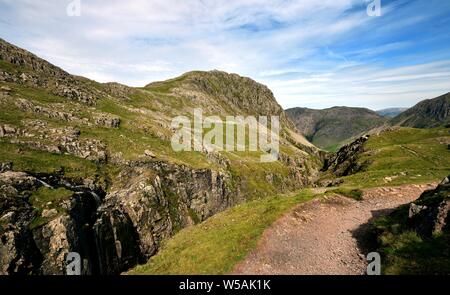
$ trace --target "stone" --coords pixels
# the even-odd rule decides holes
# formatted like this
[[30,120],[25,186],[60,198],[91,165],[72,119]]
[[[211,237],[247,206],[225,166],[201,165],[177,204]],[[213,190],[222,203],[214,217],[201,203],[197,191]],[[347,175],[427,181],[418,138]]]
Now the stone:
[[447,177],[434,190],[425,191],[419,198],[419,199],[410,205],[409,216],[409,223],[411,228],[412,228],[421,235],[426,237],[430,237],[434,235],[439,234],[444,231],[450,231],[450,227],[448,223],[450,222],[450,184],[448,180],[450,177]]
[[11,171],[12,169],[13,164],[12,162],[8,162],[6,163],[0,163],[0,173],[6,172],[7,171]]
[[153,158],[156,158],[156,156],[153,152],[149,150],[145,150],[144,153],[145,156]]
[[409,212],[408,217],[411,218],[412,218],[418,214],[422,211],[428,208],[425,206],[420,206],[413,203],[411,203],[409,208]]
[[95,124],[98,125],[105,126],[111,128],[118,128],[120,125],[120,118],[107,114],[97,114],[94,118]]
[[2,86],[1,88],[0,86],[0,90],[3,92],[9,93],[13,90],[12,89],[6,86]]
[[49,209],[51,210],[44,209],[41,215],[43,216],[41,217],[47,218],[51,218],[55,217],[58,213],[56,209]]

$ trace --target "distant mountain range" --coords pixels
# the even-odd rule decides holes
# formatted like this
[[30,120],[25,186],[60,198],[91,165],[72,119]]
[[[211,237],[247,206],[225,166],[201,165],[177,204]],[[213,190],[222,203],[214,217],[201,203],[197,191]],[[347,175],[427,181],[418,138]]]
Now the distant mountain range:
[[373,111],[364,108],[342,107],[335,107],[322,110],[318,110],[305,108],[293,108],[286,110],[286,112],[297,128],[307,139],[317,146],[325,150],[334,151],[344,144],[365,132],[384,125],[391,126],[398,126],[420,128],[432,128],[450,124],[450,92],[439,97],[422,101],[412,108],[390,108],[377,111]]
[[409,109],[407,108],[387,108],[385,109],[384,109],[376,111],[378,114],[384,117],[393,118],[405,111]]
[[294,123],[299,131],[309,140],[315,145],[326,150],[334,150],[346,142],[350,139],[355,137],[366,131],[380,126],[387,123],[388,119],[371,110],[363,108],[341,107],[335,107],[322,110],[318,110],[305,108],[294,108],[286,110],[287,114]]

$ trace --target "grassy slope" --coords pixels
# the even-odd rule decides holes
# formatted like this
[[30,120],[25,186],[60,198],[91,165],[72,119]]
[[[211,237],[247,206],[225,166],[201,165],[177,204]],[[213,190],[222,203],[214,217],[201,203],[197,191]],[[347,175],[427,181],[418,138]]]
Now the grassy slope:
[[392,275],[419,274],[427,274],[431,275],[438,274],[450,274],[450,234],[443,234],[426,239],[419,236],[415,231],[408,229],[408,210],[409,206],[404,206],[393,214],[379,219],[375,221],[374,226],[375,231],[379,233],[378,239],[380,244],[378,251],[383,255],[383,266],[382,270],[384,274]]
[[450,151],[447,147],[447,143],[450,142],[450,136],[449,129],[440,128],[436,129],[424,129],[403,128],[383,133],[378,136],[372,136],[365,145],[366,151],[363,153],[358,161],[362,163],[367,162],[368,166],[362,171],[350,176],[344,178],[344,185],[351,187],[363,187],[392,186],[410,183],[421,183],[440,180],[447,176],[450,171]]
[[[424,129],[402,128],[397,130],[371,137],[366,144],[366,150],[358,161],[362,162],[369,161],[370,163],[365,170],[344,178],[344,185],[338,190],[349,190],[349,188],[359,188],[381,186],[392,186],[411,183],[423,183],[433,181],[440,181],[450,173],[450,150],[447,149],[447,145],[450,141],[450,130],[442,128],[434,129]],[[380,246],[378,250],[383,256],[383,274],[450,274],[450,267],[449,236],[437,236],[430,239],[423,239],[416,233],[407,228],[408,206],[404,206],[391,216],[383,217],[375,221],[374,226],[375,232],[382,233],[379,237]]]
[[[26,127],[26,119],[38,119],[45,122],[52,128],[71,126],[81,131],[81,138],[89,139],[94,138],[106,143],[109,156],[120,153],[125,160],[135,160],[142,156],[146,150],[150,150],[160,159],[197,168],[211,168],[219,171],[224,168],[207,159],[206,155],[199,152],[173,152],[169,140],[165,140],[154,134],[161,133],[170,138],[171,132],[167,126],[161,127],[161,122],[170,123],[170,119],[178,115],[189,115],[188,111],[196,106],[190,98],[175,94],[171,91],[186,79],[186,75],[177,78],[163,82],[156,83],[144,88],[136,89],[130,94],[131,100],[123,100],[110,97],[100,97],[95,107],[88,106],[53,95],[44,89],[38,89],[17,84],[0,82],[0,86],[6,86],[12,89],[11,97],[0,103],[2,110],[0,114],[0,124],[8,124],[18,127]],[[249,153],[245,152],[227,153],[223,152],[222,155],[230,160],[232,173],[239,177],[244,184],[244,189],[250,199],[263,195],[272,195],[279,192],[278,184],[290,172],[287,167],[278,163],[259,163],[259,153]],[[84,177],[92,172],[103,170],[105,167],[74,157],[57,155],[36,151],[8,143],[8,139],[2,139],[0,142],[5,152],[0,153],[0,161],[5,162],[14,162],[14,170],[44,172],[58,170],[62,167],[67,168],[71,172],[73,177]],[[121,126],[116,129],[64,121],[49,118],[39,114],[21,111],[14,103],[15,98],[23,98],[41,106],[53,109],[58,105],[61,111],[70,112],[81,118],[88,118],[92,123],[95,113],[100,112],[115,115],[121,119]],[[26,72],[30,70],[1,61],[0,68],[12,72]],[[80,80],[89,89],[105,90],[105,85],[87,80]],[[281,146],[282,150],[295,150],[293,153],[300,157],[304,157],[303,153],[292,146]],[[266,178],[266,171],[278,175],[273,183],[267,183]]]
[[264,230],[285,213],[299,203],[312,199],[314,195],[308,190],[303,190],[295,196],[276,196],[248,202],[237,206],[214,216],[202,223],[182,230],[166,243],[157,255],[151,258],[146,265],[138,266],[128,274],[225,274],[231,271],[236,263],[243,259],[250,251],[256,247],[258,241]]

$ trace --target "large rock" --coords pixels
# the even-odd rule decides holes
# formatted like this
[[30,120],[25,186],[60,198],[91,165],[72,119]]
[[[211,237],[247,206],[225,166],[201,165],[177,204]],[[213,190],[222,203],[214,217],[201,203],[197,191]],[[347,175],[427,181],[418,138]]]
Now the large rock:
[[323,171],[332,171],[337,177],[345,176],[356,173],[362,169],[364,165],[359,164],[358,161],[360,155],[364,150],[364,144],[369,138],[368,134],[357,139],[353,142],[344,146],[336,153],[331,155],[331,157],[325,159],[324,164]]
[[413,228],[420,234],[426,237],[430,237],[433,235],[439,234],[445,231],[450,232],[450,189],[449,176],[435,189],[423,193],[418,200],[410,204],[409,222],[412,228]]

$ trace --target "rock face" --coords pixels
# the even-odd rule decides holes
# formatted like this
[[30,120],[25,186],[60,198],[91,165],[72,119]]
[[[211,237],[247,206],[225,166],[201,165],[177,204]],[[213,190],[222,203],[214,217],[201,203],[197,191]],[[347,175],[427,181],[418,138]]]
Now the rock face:
[[423,193],[418,200],[410,204],[409,213],[409,226],[422,236],[429,237],[443,233],[443,232],[450,233],[450,186],[449,175],[435,190],[431,190]]
[[[32,194],[44,186],[51,186],[38,178],[26,173],[9,171],[0,174],[0,274],[65,274],[65,255],[72,251],[80,253],[84,259],[84,274],[96,273],[95,249],[92,244],[92,231],[90,227],[93,223],[97,206],[97,200],[93,197],[95,193],[82,185],[77,184],[77,188],[66,187],[73,190],[73,194],[69,198],[50,202],[43,207],[54,206],[59,210],[53,209],[36,210],[31,203]],[[54,184],[69,185],[61,179],[53,179]],[[47,222],[39,226],[39,222],[44,220]]]
[[113,191],[107,195],[104,202],[98,211],[99,216],[94,226],[97,248],[102,249],[99,253],[99,263],[100,273],[107,274],[113,274],[121,272],[138,263],[147,261],[149,257],[155,254],[159,247],[162,240],[169,237],[179,229],[199,222],[227,208],[237,202],[236,196],[232,197],[229,185],[230,176],[210,170],[192,170],[182,166],[177,166],[165,163],[153,163],[151,169],[155,172],[149,173],[147,167],[136,167],[122,173],[121,178],[127,183],[126,188]]
[[11,143],[22,144],[30,147],[34,149],[57,154],[70,154],[81,158],[99,162],[105,162],[107,158],[106,145],[102,142],[95,139],[80,139],[80,131],[72,127],[56,128],[48,128],[46,123],[41,121],[26,121],[24,125],[28,127],[21,129],[17,127],[6,124],[0,126],[0,138],[5,137],[9,138]]
[[[94,191],[84,185],[74,184],[52,176],[53,184],[62,186],[72,191],[72,196],[64,199],[53,209],[44,209],[40,212],[33,209],[30,199],[32,194],[47,184],[36,177],[22,172],[8,172],[0,173],[0,274],[26,273],[41,274],[65,274],[65,255],[70,252],[79,252],[83,260],[83,274],[117,274],[145,261],[157,252],[163,239],[170,237],[181,228],[200,222],[238,202],[240,198],[230,189],[230,175],[206,169],[197,170],[161,162],[135,163],[137,164],[122,171],[118,179],[124,184],[110,191],[103,200],[99,195],[104,195],[103,191],[96,186]],[[43,219],[47,220],[40,225],[35,223]]]
[[364,164],[359,164],[357,160],[358,160],[359,156],[364,150],[364,144],[369,138],[368,134],[365,136],[361,137],[353,142],[342,147],[336,154],[332,154],[331,157],[325,159],[323,171],[332,171],[335,175],[339,177],[348,175],[353,174],[359,171],[363,168]]

